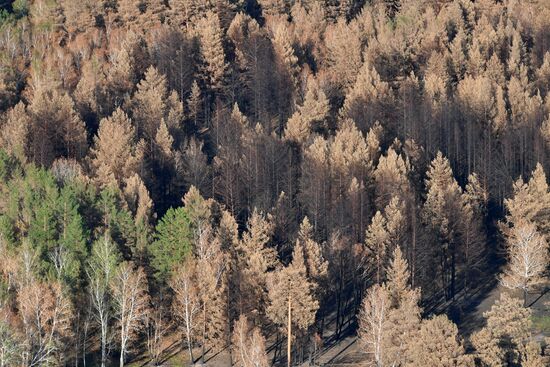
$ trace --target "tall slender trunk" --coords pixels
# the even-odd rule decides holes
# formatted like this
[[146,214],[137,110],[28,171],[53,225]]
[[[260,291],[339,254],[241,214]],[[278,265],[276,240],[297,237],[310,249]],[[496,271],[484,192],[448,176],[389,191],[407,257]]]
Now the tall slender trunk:
[[107,353],[106,349],[107,339],[107,321],[103,319],[101,327],[101,366],[104,367],[106,366],[106,361]]
[[83,366],[86,367],[86,345],[88,333],[89,323],[89,318],[88,320],[89,315],[89,311],[87,314],[87,318],[84,325],[84,331],[82,347],[82,358]]
[[291,295],[289,295],[288,302],[288,323],[287,327],[288,331],[287,340],[287,367],[291,367],[291,339],[292,335],[291,328]]
[[[412,220],[412,250],[410,268],[411,272],[411,287],[415,289],[416,281],[416,213],[417,212],[413,211],[411,216]],[[416,200],[414,200],[414,208],[416,208]]]
[[194,363],[194,359],[193,355],[191,339],[190,335],[191,331],[190,331],[189,327],[187,327],[186,334],[187,344],[189,357],[190,359],[190,363],[192,364]]
[[203,307],[203,336],[202,345],[201,347],[202,351],[201,360],[204,365],[205,359],[205,354],[206,334],[206,302]]
[[339,282],[339,288],[336,295],[337,299],[337,306],[336,325],[336,333],[339,337],[340,324],[341,320],[341,293],[342,291],[341,282]]
[[124,348],[125,350],[124,346],[122,346],[120,356],[119,365],[120,367],[124,367]]
[[455,299],[456,289],[456,257],[454,247],[451,253],[451,296],[453,300]]
[[232,340],[231,336],[232,332],[231,317],[231,296],[230,292],[231,286],[227,287],[227,300],[226,304],[227,310],[228,329],[229,331],[227,337],[228,341],[229,353],[230,366],[233,366]]

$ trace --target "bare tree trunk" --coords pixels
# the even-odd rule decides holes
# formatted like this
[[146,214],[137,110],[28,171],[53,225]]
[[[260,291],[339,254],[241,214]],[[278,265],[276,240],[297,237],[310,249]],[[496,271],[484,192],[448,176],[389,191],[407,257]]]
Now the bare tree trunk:
[[287,367],[291,367],[291,339],[292,335],[291,328],[291,297],[289,294],[288,305],[288,322],[287,329],[288,327],[287,346]]
[[203,336],[202,347],[201,345],[202,351],[201,360],[204,365],[205,359],[205,354],[206,334],[206,302],[203,307]]
[[90,312],[92,311],[88,311],[87,314],[84,326],[84,331],[82,347],[82,358],[83,366],[86,367],[86,346],[88,334],[89,325],[90,321]]
[[106,320],[102,320],[101,331],[101,367],[105,367],[106,363],[107,351],[106,352],[107,336],[107,322]]
[[232,334],[231,315],[230,308],[231,310],[230,303],[231,298],[230,295],[230,287],[227,287],[227,300],[226,304],[227,308],[228,331],[229,329],[228,336],[228,342],[229,354],[230,366],[233,366],[232,340],[231,336]]
[[193,354],[192,350],[192,346],[191,341],[189,328],[187,328],[186,336],[188,352],[190,360],[190,363],[193,364],[194,362]]
[[121,339],[121,349],[120,354],[119,365],[120,367],[124,367],[124,352],[125,354],[124,332],[122,332]]

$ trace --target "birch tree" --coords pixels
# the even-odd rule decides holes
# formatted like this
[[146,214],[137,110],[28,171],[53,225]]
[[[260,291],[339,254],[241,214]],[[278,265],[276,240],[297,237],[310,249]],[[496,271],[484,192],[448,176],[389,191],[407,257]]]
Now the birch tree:
[[519,289],[523,291],[524,299],[524,304],[526,301],[528,290],[535,285],[539,284],[544,281],[543,274],[549,262],[548,251],[548,244],[544,237],[538,233],[534,224],[528,223],[520,223],[511,229],[511,234],[508,245],[508,263],[503,275],[501,277],[501,283],[506,287],[512,289]]
[[236,365],[240,367],[267,367],[270,365],[267,358],[265,343],[265,339],[258,327],[253,327],[246,317],[242,314],[234,324],[232,338],[232,344],[234,355],[236,359]]
[[147,282],[143,268],[136,267],[132,262],[123,262],[117,268],[112,279],[110,284],[112,293],[115,313],[114,314],[118,322],[119,334],[120,361],[119,363],[120,367],[124,366],[126,355],[131,342],[134,341],[143,327],[149,305],[149,297],[147,291]]
[[110,284],[114,275],[118,261],[118,254],[114,243],[105,235],[103,238],[95,242],[92,248],[92,255],[86,270],[89,286],[88,290],[94,318],[100,329],[101,366],[105,367],[107,362],[108,346],[110,339],[109,327],[112,316],[112,303],[110,289]]
[[358,319],[359,325],[358,336],[364,352],[369,355],[369,362],[371,366],[383,367],[384,349],[383,343],[385,330],[388,322],[388,315],[391,301],[390,296],[385,286],[377,284],[370,288],[363,300],[360,313]]
[[24,350],[24,365],[29,367],[49,365],[64,359],[62,352],[63,344],[71,334],[70,328],[73,314],[72,304],[62,290],[60,283],[52,283],[40,282],[34,279],[19,289],[17,296],[17,304],[22,323],[24,335],[22,346]]
[[170,286],[174,293],[173,309],[175,315],[181,322],[180,327],[183,331],[185,335],[185,341],[191,363],[194,363],[193,348],[193,343],[195,338],[196,328],[196,320],[197,315],[200,310],[200,304],[196,286],[195,275],[196,262],[192,259],[188,259],[178,268],[174,271]]

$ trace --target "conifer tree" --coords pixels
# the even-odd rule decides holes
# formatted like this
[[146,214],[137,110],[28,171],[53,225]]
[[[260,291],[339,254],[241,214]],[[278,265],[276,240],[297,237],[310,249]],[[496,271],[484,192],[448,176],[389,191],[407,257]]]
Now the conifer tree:
[[420,299],[420,295],[418,290],[412,290],[410,286],[410,273],[407,262],[404,258],[400,248],[396,247],[392,254],[392,258],[387,268],[387,287],[389,292],[393,307],[398,308],[403,304],[415,299],[417,304]]
[[200,88],[198,84],[195,79],[192,84],[191,88],[191,92],[188,99],[186,104],[189,109],[189,115],[197,126],[199,119],[201,115],[202,103],[203,105],[202,99],[201,92]]
[[361,177],[363,173],[369,172],[372,166],[370,151],[369,147],[363,135],[357,127],[353,120],[346,118],[342,123],[335,137],[331,147],[331,162],[334,167],[344,173],[351,174],[356,174],[356,176]]
[[432,106],[439,110],[444,102],[447,100],[447,88],[450,77],[444,64],[444,57],[435,51],[430,56],[427,63],[427,68],[425,78],[425,82],[426,96],[430,99],[428,100],[432,105]]
[[287,11],[287,6],[285,0],[257,0],[262,9],[262,14],[265,16],[273,16],[284,15]]
[[308,87],[303,104],[302,106],[298,106],[298,110],[288,119],[285,131],[285,137],[290,140],[300,143],[303,143],[309,136],[312,131],[319,130],[326,127],[324,123],[328,116],[330,111],[330,104],[325,94],[318,86],[314,86],[315,82],[308,82]]
[[310,224],[309,219],[305,217],[300,226],[297,240],[303,248],[306,271],[308,278],[315,282],[316,287],[319,287],[326,276],[328,271],[328,264],[323,255],[321,245],[313,239],[314,234],[312,225]]
[[469,355],[465,354],[464,346],[458,334],[458,328],[444,315],[440,315],[423,321],[421,327],[417,336],[411,340],[411,345],[409,351],[408,360],[404,366],[435,365],[446,367],[463,367],[470,366],[472,361]]
[[225,255],[225,271],[227,284],[225,288],[226,292],[225,298],[227,303],[225,312],[228,324],[227,328],[228,332],[230,347],[232,342],[231,336],[233,325],[239,314],[239,297],[240,277],[239,260],[237,256],[237,247],[239,243],[239,237],[238,226],[236,221],[229,211],[223,209],[219,225],[217,229],[216,238],[220,242],[220,246]]
[[150,197],[147,188],[137,173],[126,180],[124,190],[124,197],[130,210],[134,216],[136,224],[140,223],[147,224],[150,222],[153,207],[153,203]]
[[155,240],[150,247],[150,252],[152,256],[151,263],[152,267],[157,271],[157,276],[161,278],[166,278],[177,264],[184,260],[189,254],[191,250],[191,244],[193,237],[191,229],[191,221],[188,212],[185,208],[178,208],[176,209],[170,208],[158,223],[156,229]]
[[375,278],[377,283],[381,284],[385,277],[384,270],[386,266],[387,254],[387,250],[389,239],[388,233],[386,229],[386,220],[381,213],[382,212],[377,211],[373,218],[371,223],[368,228],[365,237],[365,246],[367,247],[368,257],[372,258],[371,262],[374,269]]
[[278,264],[277,254],[274,248],[270,247],[273,230],[272,218],[254,210],[247,224],[247,230],[243,235],[237,246],[238,269],[240,269],[239,309],[241,314],[252,315],[247,317],[256,319],[261,315],[266,306],[267,298],[267,272],[273,269]]
[[297,75],[299,71],[297,63],[299,59],[295,56],[290,32],[289,31],[286,22],[279,22],[276,26],[273,39],[273,44],[276,58],[276,62],[281,69],[280,71],[287,73],[290,78],[290,82],[296,85],[297,83]]
[[513,184],[513,190],[514,194],[512,198],[503,200],[507,210],[506,223],[500,226],[506,236],[509,231],[511,226],[524,221],[533,223],[538,231],[543,235],[548,234],[550,225],[545,213],[550,192],[542,165],[538,164],[532,173],[531,177],[527,183],[520,178]]
[[149,243],[151,231],[151,220],[153,208],[153,202],[145,185],[137,173],[133,175],[133,176],[126,180],[123,195],[129,210],[133,217],[135,230],[135,242],[132,247],[133,255],[141,258],[145,253],[146,248]]
[[274,67],[272,44],[267,36],[267,32],[259,26],[258,22],[250,16],[243,13],[238,13],[235,17],[228,30],[228,36],[235,45],[236,62],[240,71],[240,76],[236,81],[245,88],[239,88],[240,104],[245,101],[249,101],[251,108],[251,114],[255,119],[262,120],[266,118],[272,118],[268,114],[271,109],[271,93],[269,87],[274,80],[272,71]]
[[508,124],[509,114],[508,116],[508,111],[506,107],[506,103],[504,97],[504,92],[501,86],[496,86],[495,97],[494,114],[493,123],[493,131],[498,134],[504,132]]
[[100,14],[99,2],[87,0],[80,2],[76,2],[64,0],[61,0],[60,3],[63,8],[63,13],[65,17],[65,23],[70,32],[81,31],[85,31],[95,25],[95,18]]
[[539,342],[535,341],[531,341],[525,346],[525,350],[522,356],[522,367],[533,367],[540,366],[544,365],[545,361],[544,357],[542,355],[542,351]]
[[365,62],[359,71],[357,78],[353,86],[346,95],[344,104],[340,113],[343,118],[348,118],[353,119],[363,132],[369,128],[378,120],[382,120],[386,111],[386,107],[391,102],[392,97],[388,83],[382,81],[376,69],[367,62]]
[[[364,228],[364,223],[361,223],[362,218],[367,218],[368,197],[365,192],[367,183],[363,181],[365,177],[369,177],[372,169],[371,150],[366,140],[355,124],[352,119],[345,119],[342,123],[330,147],[329,154],[329,165],[331,168],[332,189],[331,196],[336,199],[331,205],[332,226],[343,228],[349,226],[349,222],[345,222],[344,218],[348,215],[352,217],[352,228]],[[351,182],[355,178],[362,189],[359,193],[356,193],[358,210],[353,211],[360,215],[348,214],[351,209],[347,198]],[[361,239],[359,232],[354,234]]]
[[328,205],[329,195],[329,186],[326,178],[330,174],[329,157],[329,148],[326,140],[321,137],[317,137],[305,150],[302,165],[302,174],[300,178],[300,187],[299,198],[301,203],[306,210],[308,215],[311,219],[316,238],[323,238],[327,235],[326,233],[328,221],[327,217],[329,209]]
[[83,61],[81,68],[81,75],[73,95],[76,107],[80,115],[84,121],[97,120],[100,113],[107,114],[111,107],[107,105],[106,99],[107,91],[106,73],[103,69],[104,65],[100,64],[97,57],[93,57],[89,60]]
[[180,145],[179,144],[183,138],[183,121],[185,117],[184,105],[178,93],[173,89],[169,94],[166,102],[165,117],[166,124],[168,129],[170,133],[174,138],[176,145]]
[[78,198],[73,186],[69,184],[61,188],[58,198],[56,211],[57,213],[59,233],[56,246],[50,256],[52,259],[57,273],[58,279],[74,288],[78,288],[81,277],[83,274],[83,263],[88,254],[88,250],[86,245],[84,225],[82,216],[79,212]]
[[314,286],[308,277],[304,259],[303,247],[297,245],[293,252],[292,262],[287,266],[273,273],[269,281],[269,295],[270,303],[266,311],[269,318],[287,334],[287,361],[288,365],[292,365],[291,350],[291,343],[295,336],[301,334],[305,333],[315,320],[315,315],[320,305],[314,296]]
[[[496,360],[502,356],[504,365],[508,363],[514,363],[519,361],[523,344],[528,338],[530,333],[531,323],[530,317],[531,313],[530,309],[522,307],[522,303],[521,299],[515,298],[503,292],[498,300],[494,304],[489,311],[486,311],[483,315],[487,322],[486,329],[491,338],[485,338],[479,341],[476,346],[477,352],[490,351],[489,353],[482,354],[482,359]],[[502,352],[491,345],[496,340]]]
[[33,125],[31,131],[31,153],[36,163],[46,166],[50,165],[54,159],[59,157],[80,158],[85,154],[87,143],[84,123],[77,114],[74,107],[74,102],[68,94],[63,94],[55,90],[51,91],[39,89],[35,94],[29,109],[32,115]]
[[291,36],[286,22],[281,20],[276,23],[272,42],[274,51],[274,60],[276,71],[275,76],[276,88],[277,90],[275,104],[276,112],[282,122],[286,120],[290,114],[288,108],[295,99],[295,90],[298,86],[298,79],[299,69],[298,60],[294,53]]
[[183,202],[191,223],[191,227],[193,231],[193,237],[196,241],[201,232],[206,229],[211,225],[213,207],[215,203],[213,199],[205,199],[197,188],[193,186],[191,186],[183,198]]
[[376,204],[377,208],[381,209],[388,205],[390,201],[393,197],[398,195],[402,200],[406,200],[411,193],[411,186],[408,177],[411,168],[407,158],[404,158],[396,153],[394,149],[390,148],[385,156],[383,154],[379,159],[378,164],[374,173],[375,181],[375,186]]
[[285,128],[284,135],[286,139],[301,144],[306,141],[310,134],[310,125],[308,119],[304,118],[300,112],[295,112],[288,120]]
[[8,111],[6,121],[2,126],[0,134],[0,146],[9,154],[11,154],[18,158],[21,162],[26,162],[28,154],[30,129],[31,125],[31,118],[28,114],[24,102],[19,102],[17,105]]
[[210,226],[198,227],[199,233],[194,242],[194,254],[196,258],[196,283],[201,310],[198,318],[201,323],[201,347],[202,349],[201,358],[204,363],[207,348],[216,347],[226,340],[226,327],[227,323],[225,291],[226,284],[225,261],[218,239],[214,237]]
[[106,69],[106,104],[111,103],[111,105],[105,106],[108,112],[108,113],[116,108],[121,106],[123,101],[129,96],[134,87],[135,79],[135,73],[136,61],[129,45],[124,44],[119,50],[111,52],[110,58],[111,64]]
[[548,147],[550,147],[550,114],[548,117],[543,123],[540,128],[541,134]]
[[140,3],[130,0],[117,0],[117,12],[120,19],[127,27],[135,29],[138,25],[141,15]]
[[223,32],[218,15],[212,11],[208,11],[203,18],[199,19],[195,27],[200,43],[200,50],[204,65],[202,72],[203,79],[213,92],[218,93],[222,92],[225,86],[228,69],[228,65],[225,60],[225,52],[223,46]]
[[318,81],[310,77],[307,83],[307,88],[304,99],[303,104],[298,107],[301,114],[311,121],[312,127],[316,131],[326,127],[326,120],[329,116],[331,106],[325,92],[320,86]]
[[157,150],[157,159],[161,165],[168,165],[173,162],[174,156],[174,151],[173,149],[174,139],[168,130],[166,123],[163,118],[161,120],[155,136],[155,142]]
[[463,208],[464,221],[463,226],[463,247],[461,255],[464,257],[465,273],[465,279],[466,285],[471,284],[483,270],[486,258],[486,238],[484,224],[486,220],[488,195],[486,191],[479,180],[478,176],[474,173],[468,177],[468,182],[462,196],[465,204]]
[[358,30],[347,24],[345,18],[339,18],[336,24],[328,26],[326,30],[325,40],[327,49],[327,62],[333,79],[344,91],[352,87],[363,64],[362,51],[362,43]]
[[419,305],[420,301],[420,290],[410,288],[410,275],[407,262],[403,257],[400,248],[396,247],[393,253],[392,259],[386,271],[387,275],[386,287],[389,295],[391,308],[388,313],[388,321],[383,340],[385,353],[384,358],[385,364],[390,365],[394,365],[405,364],[409,351],[411,340],[416,337],[421,321],[420,313],[422,311]]
[[384,216],[386,219],[386,227],[388,234],[388,241],[389,247],[392,251],[399,247],[404,245],[404,241],[406,237],[407,226],[406,222],[405,209],[406,209],[404,203],[394,196],[384,210]]
[[211,188],[212,174],[211,172],[212,168],[208,164],[208,158],[204,151],[204,142],[192,138],[187,142],[185,144],[185,148],[181,157],[181,161],[178,161],[178,155],[176,155],[176,168],[178,172],[183,178],[186,184],[197,187],[203,193],[207,194]]
[[161,122],[165,115],[165,101],[167,97],[166,79],[164,75],[160,74],[157,69],[152,66],[147,69],[144,79],[137,85],[137,90],[132,99],[132,117],[135,124],[138,136],[145,138],[147,141],[152,143],[154,141]]
[[94,145],[90,152],[91,160],[91,164],[95,171],[96,178],[100,186],[104,187],[112,185],[120,186],[125,180],[137,173],[142,157],[141,149],[136,142],[135,131],[130,120],[124,112],[119,108],[114,112],[112,116],[101,120],[97,135],[94,140]]
[[471,342],[476,351],[473,355],[476,361],[484,367],[494,366],[495,367],[503,367],[504,363],[505,353],[499,344],[499,340],[495,337],[489,329],[483,328],[470,337]]
[[428,171],[426,183],[428,190],[426,201],[423,208],[423,219],[430,227],[438,245],[434,250],[436,255],[439,259],[438,270],[442,286],[447,297],[454,297],[457,275],[459,267],[458,255],[461,248],[461,240],[460,236],[464,210],[462,196],[462,191],[455,180],[448,160],[440,152],[432,162]]

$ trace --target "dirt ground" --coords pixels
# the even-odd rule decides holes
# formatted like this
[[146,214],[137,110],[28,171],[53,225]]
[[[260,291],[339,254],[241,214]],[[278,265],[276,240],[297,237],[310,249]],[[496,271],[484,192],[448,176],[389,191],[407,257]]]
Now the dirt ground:
[[[315,361],[315,366],[356,366],[365,358],[355,335],[348,335],[335,342],[333,325],[328,324],[324,334],[324,339],[328,341],[324,346],[321,353]],[[486,290],[479,295],[478,299],[474,300],[468,309],[463,310],[464,312],[458,323],[461,334],[467,336],[484,326],[483,313],[489,310],[504,290],[496,281],[491,288]],[[541,341],[550,336],[550,287],[545,286],[539,290],[531,292],[528,296],[527,303],[533,312],[534,325],[533,334],[536,339]],[[165,367],[178,367],[191,366],[186,350],[182,351],[178,343],[180,336],[172,334],[167,341]],[[226,349],[216,354],[208,354],[204,364],[196,361],[195,366],[221,367],[229,366],[230,358]],[[130,364],[131,367],[146,366],[147,360],[137,360]],[[268,338],[267,345],[273,345],[275,342],[274,338]],[[200,349],[194,349],[194,356],[200,356]],[[269,348],[270,352],[269,357],[273,360],[273,348]],[[307,367],[311,364],[307,362],[301,365]]]
[[[459,324],[459,329],[463,335],[469,335],[480,328],[484,325],[483,313],[489,310],[504,290],[497,282],[494,287],[480,299],[474,307],[464,316]],[[533,326],[533,335],[535,339],[541,341],[550,336],[550,287],[543,287],[541,290],[530,292],[527,298],[527,305],[533,310],[533,319],[542,318],[548,320],[545,328],[541,330],[535,322]],[[363,358],[358,344],[355,337],[350,337],[341,341],[339,346],[335,348],[320,360],[322,366],[334,366],[332,367],[357,365]],[[516,296],[523,296],[519,294]]]

